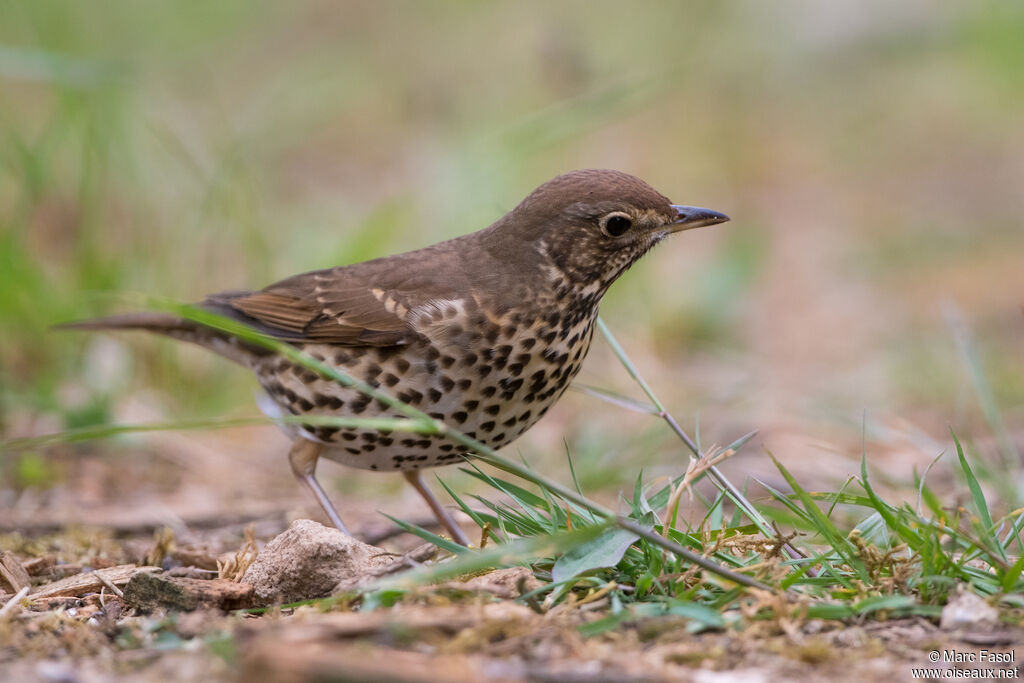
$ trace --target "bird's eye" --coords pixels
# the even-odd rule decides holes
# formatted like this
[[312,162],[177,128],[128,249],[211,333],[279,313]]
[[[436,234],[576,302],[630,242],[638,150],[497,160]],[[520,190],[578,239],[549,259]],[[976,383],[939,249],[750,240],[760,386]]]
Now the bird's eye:
[[602,227],[607,234],[613,237],[619,237],[626,233],[632,226],[632,220],[626,215],[619,213],[613,213],[605,217],[601,222]]

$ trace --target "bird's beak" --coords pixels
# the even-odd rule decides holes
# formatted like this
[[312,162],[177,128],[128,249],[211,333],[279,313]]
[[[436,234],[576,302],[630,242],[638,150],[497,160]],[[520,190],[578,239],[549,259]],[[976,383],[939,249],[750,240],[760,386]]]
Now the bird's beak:
[[691,229],[726,222],[730,220],[729,216],[716,211],[704,208],[690,206],[672,205],[672,208],[676,210],[677,214],[677,220],[670,226],[673,232]]

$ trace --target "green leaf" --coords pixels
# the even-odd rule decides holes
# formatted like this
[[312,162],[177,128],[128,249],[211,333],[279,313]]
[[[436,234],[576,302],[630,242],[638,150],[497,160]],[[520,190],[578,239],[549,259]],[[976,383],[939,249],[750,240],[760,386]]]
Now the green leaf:
[[693,633],[711,629],[724,629],[726,624],[721,614],[717,611],[701,604],[689,601],[672,599],[668,601],[668,614],[685,617],[694,620],[687,627],[687,631]]
[[960,464],[977,510],[985,527],[991,529],[993,525],[993,521],[988,508],[987,503],[978,481],[966,459],[963,449],[955,433],[950,431],[956,447],[958,459]]
[[381,513],[405,531],[417,536],[426,541],[434,544],[439,548],[457,555],[468,552],[469,549],[455,542],[443,537],[439,536],[420,527],[390,516],[385,513]]
[[628,549],[638,540],[639,536],[631,532],[608,525],[606,530],[596,538],[568,550],[557,560],[552,570],[553,582],[562,582],[592,569],[612,567],[618,564]]
[[1017,582],[1024,570],[1024,554],[1003,574],[1000,581],[1000,585],[1003,592],[1009,593],[1013,592]]
[[888,528],[882,515],[876,510],[859,523],[855,528],[861,532],[861,538],[867,542],[881,548],[886,548],[890,547],[890,539]]
[[877,596],[864,599],[853,605],[853,609],[859,614],[867,614],[881,610],[906,610],[916,607],[916,602],[912,596],[904,595],[889,595],[887,596]]

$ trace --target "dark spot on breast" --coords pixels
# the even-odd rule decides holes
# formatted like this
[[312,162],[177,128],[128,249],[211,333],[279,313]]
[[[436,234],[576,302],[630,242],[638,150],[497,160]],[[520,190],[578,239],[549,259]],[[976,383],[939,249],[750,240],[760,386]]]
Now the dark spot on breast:
[[431,361],[436,360],[441,356],[440,351],[434,346],[432,345],[427,348],[425,355],[426,359]]
[[451,419],[459,424],[464,423],[468,418],[468,413],[464,411],[458,411],[451,414]]
[[[416,439],[408,438],[400,440],[400,444],[404,447],[413,447],[416,443]],[[395,457],[400,457],[399,455]]]
[[357,439],[357,435],[351,431],[343,431],[341,434],[341,438],[347,441],[352,441]]
[[360,455],[362,451],[360,449],[348,447],[344,449],[349,453],[353,455]]
[[478,354],[470,352],[462,358],[462,364],[468,367],[475,365],[479,359]]
[[455,363],[456,359],[453,356],[443,355],[440,360],[441,366],[446,369],[451,367]]
[[532,413],[529,409],[519,416],[518,420],[522,422],[528,421],[532,414]]
[[314,407],[313,403],[306,399],[301,397],[299,397],[296,402],[298,406],[303,412],[307,412],[313,409]]
[[497,444],[499,444],[503,442],[506,436],[507,435],[503,432],[492,437],[492,441]]
[[338,365],[344,365],[348,363],[350,359],[349,354],[342,350],[338,350],[334,352],[333,357],[334,363]]
[[436,403],[440,401],[443,396],[442,392],[434,388],[430,388],[428,391],[428,395],[429,399],[432,403]]
[[506,378],[499,381],[499,387],[506,392],[514,392],[520,388],[523,384],[523,379],[519,378],[514,380],[510,380]]
[[514,348],[510,345],[503,345],[496,350],[497,356],[507,358],[511,353]]
[[420,448],[426,448],[430,447],[431,443],[431,439],[421,439],[416,441],[416,446]]
[[508,371],[514,376],[518,376],[522,372],[524,368],[524,364],[520,363],[513,363],[508,366]]
[[392,445],[394,442],[394,438],[386,436],[381,436],[378,441],[379,445],[387,447]]
[[469,389],[472,384],[472,380],[467,378],[457,381],[457,385],[460,390],[465,391]]
[[554,342],[557,336],[557,331],[553,330],[548,333],[540,336],[544,342],[549,345]]
[[480,425],[480,429],[485,432],[492,432],[496,425],[495,421],[488,421]]
[[493,416],[498,414],[501,408],[500,404],[493,404],[487,407],[482,411],[485,413]]
[[399,378],[395,375],[391,373],[385,373],[382,379],[385,385],[389,387],[393,387],[399,383]]
[[360,435],[363,441],[369,443],[373,443],[377,442],[378,438],[377,434],[373,432],[362,432]]
[[477,371],[480,377],[483,378],[487,376],[491,372],[492,368],[488,365],[482,364],[477,367]]
[[517,422],[517,417],[513,417],[506,420],[501,424],[506,427],[513,427]]
[[450,443],[446,443],[439,446],[439,449],[444,452],[449,452],[455,448],[454,444]]
[[487,330],[484,336],[490,344],[494,344],[496,341],[500,333],[500,329],[496,326],[492,324]]
[[314,429],[313,432],[317,437],[323,441],[332,441],[334,436],[338,433],[339,429],[338,428],[326,427],[322,426]]
[[525,351],[529,351],[536,343],[536,339],[532,338],[527,338],[520,341],[520,345]]
[[511,338],[515,335],[519,328],[516,325],[510,324],[505,326],[502,330],[503,336],[507,338]]
[[479,405],[479,401],[475,400],[468,400],[464,402],[463,407],[468,411],[474,411]]
[[444,374],[439,380],[441,387],[445,392],[450,391],[454,388],[455,384],[454,380]]
[[370,397],[363,395],[349,403],[349,408],[353,413],[359,414],[365,411],[372,399]]
[[494,386],[487,386],[482,389],[480,393],[483,398],[489,398],[497,393],[497,388]]
[[382,371],[381,366],[375,363],[371,363],[364,369],[364,378],[371,379],[377,377]]
[[401,401],[408,404],[417,404],[423,399],[423,394],[415,389],[408,389],[408,390],[401,392],[396,397]]
[[400,356],[395,358],[395,366],[399,373],[405,374],[409,370],[410,366],[410,362],[406,359]]

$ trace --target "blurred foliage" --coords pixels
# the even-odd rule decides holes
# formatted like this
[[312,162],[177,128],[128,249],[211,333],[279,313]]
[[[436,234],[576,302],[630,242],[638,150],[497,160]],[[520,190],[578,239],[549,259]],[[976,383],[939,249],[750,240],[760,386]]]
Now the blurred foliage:
[[[650,362],[682,377],[698,358],[713,359],[747,385],[776,396],[809,394],[825,372],[842,391],[846,368],[865,362],[894,367],[879,390],[852,398],[855,407],[879,401],[942,406],[938,424],[949,422],[953,396],[958,382],[937,302],[958,300],[982,340],[996,393],[1013,410],[1024,404],[1021,334],[1024,119],[1024,5],[839,2],[548,3],[192,2],[0,2],[0,422],[24,430],[38,415],[56,415],[65,427],[117,417],[116,396],[159,386],[170,413],[183,417],[247,406],[252,380],[216,358],[165,341],[108,340],[49,331],[50,324],[133,306],[132,292],[194,301],[208,292],[264,284],[293,273],[405,250],[486,226],[540,182],[568,169],[603,165],[636,173],[679,202],[719,208],[735,217],[729,225],[679,237],[649,257],[610,292],[603,314],[628,344],[656,350]],[[694,412],[706,395],[681,385],[671,400]],[[800,411],[800,404],[782,398],[779,411]],[[580,445],[602,440],[583,429]]]

